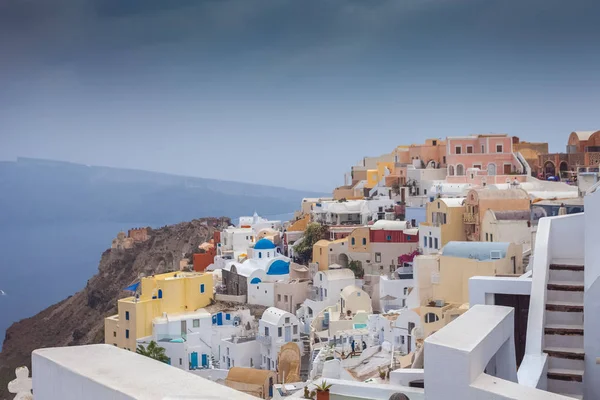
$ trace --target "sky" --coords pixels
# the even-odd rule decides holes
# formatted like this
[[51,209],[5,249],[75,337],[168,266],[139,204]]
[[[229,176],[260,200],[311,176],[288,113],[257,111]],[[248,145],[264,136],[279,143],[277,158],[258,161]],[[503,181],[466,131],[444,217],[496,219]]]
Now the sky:
[[594,0],[67,0],[0,0],[0,160],[12,160],[19,156],[43,158],[322,191],[343,184],[343,173],[363,157],[388,153],[397,145],[422,142],[426,138],[483,133],[506,133],[531,141],[549,141],[551,151],[563,151],[570,131],[600,129],[600,23],[600,1]]

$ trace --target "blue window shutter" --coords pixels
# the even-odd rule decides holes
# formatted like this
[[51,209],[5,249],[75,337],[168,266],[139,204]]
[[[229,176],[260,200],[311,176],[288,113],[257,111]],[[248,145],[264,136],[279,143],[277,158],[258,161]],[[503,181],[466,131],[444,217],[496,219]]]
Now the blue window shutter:
[[125,319],[128,320],[130,319],[129,312],[130,311],[126,311]]
[[206,285],[202,284],[200,286],[200,293],[204,293],[205,291],[205,286]]
[[230,315],[228,312],[226,315],[226,320],[230,320]]
[[159,289],[158,292],[158,297],[160,300],[163,296],[162,289]]

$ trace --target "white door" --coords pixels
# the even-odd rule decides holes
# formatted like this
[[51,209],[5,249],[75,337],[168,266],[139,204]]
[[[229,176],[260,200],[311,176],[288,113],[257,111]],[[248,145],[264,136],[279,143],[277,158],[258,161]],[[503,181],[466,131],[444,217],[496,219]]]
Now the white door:
[[285,340],[286,342],[290,342],[292,341],[291,332],[291,326],[286,326],[285,329]]

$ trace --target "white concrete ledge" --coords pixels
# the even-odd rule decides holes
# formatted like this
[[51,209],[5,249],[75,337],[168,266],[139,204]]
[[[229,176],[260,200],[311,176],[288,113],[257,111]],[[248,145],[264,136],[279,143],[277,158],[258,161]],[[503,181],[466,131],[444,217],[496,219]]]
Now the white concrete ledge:
[[107,399],[116,400],[143,399],[153,400],[176,399],[221,399],[249,400],[255,398],[168,365],[137,354],[107,344],[41,349],[32,352],[33,388],[36,400],[102,400]]

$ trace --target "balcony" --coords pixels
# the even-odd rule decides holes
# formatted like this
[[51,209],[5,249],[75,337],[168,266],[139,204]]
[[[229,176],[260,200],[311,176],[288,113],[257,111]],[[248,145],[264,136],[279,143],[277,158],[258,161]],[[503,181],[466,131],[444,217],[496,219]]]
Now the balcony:
[[258,335],[257,337],[256,335],[256,340],[260,343],[266,346],[270,346],[272,341],[272,340],[271,336]]
[[478,215],[472,214],[474,213],[464,213],[463,216],[463,223],[468,224],[478,224]]

